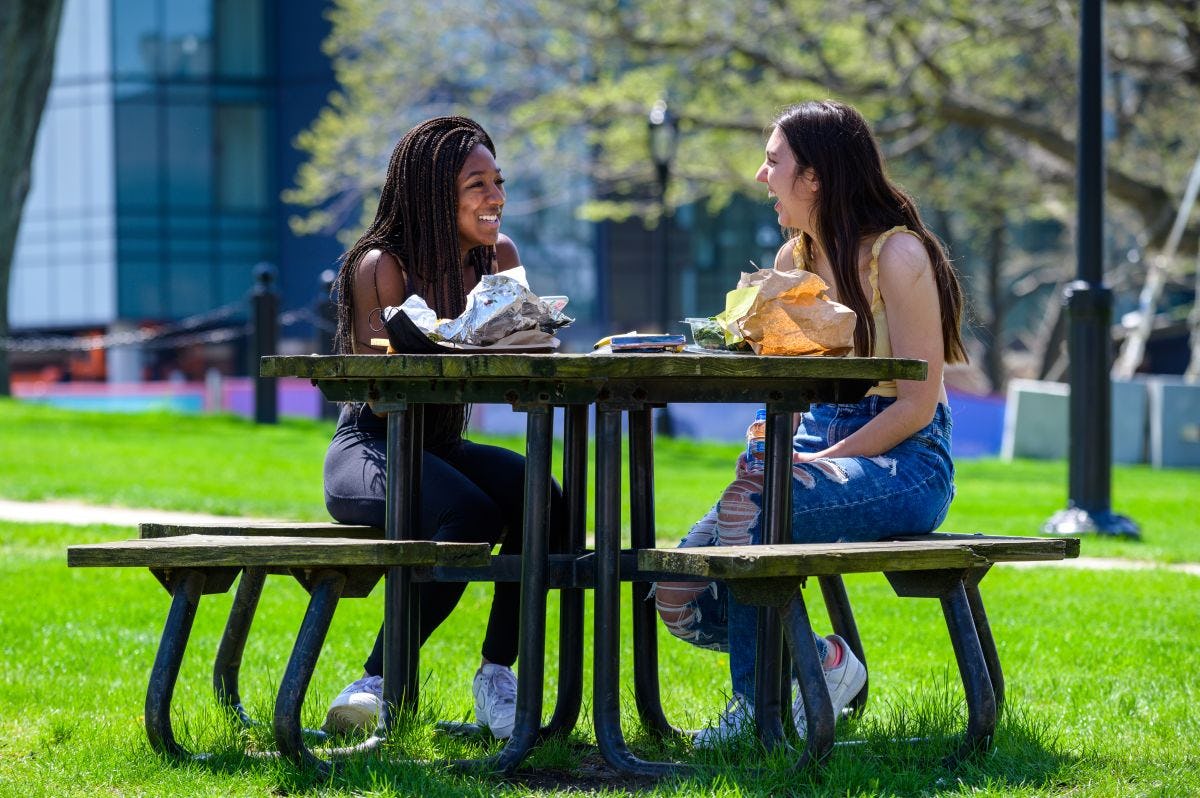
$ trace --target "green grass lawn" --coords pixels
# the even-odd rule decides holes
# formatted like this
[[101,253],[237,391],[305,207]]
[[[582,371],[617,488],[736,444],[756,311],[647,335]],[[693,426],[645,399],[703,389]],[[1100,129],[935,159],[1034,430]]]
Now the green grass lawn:
[[[543,745],[530,760],[538,771],[509,780],[462,775],[438,766],[357,761],[326,784],[283,763],[243,755],[245,747],[269,748],[269,731],[240,732],[228,725],[211,698],[211,660],[232,595],[204,597],[176,693],[176,733],[185,745],[217,754],[208,762],[179,765],[162,761],[149,748],[142,725],[145,684],[167,608],[167,595],[149,574],[134,570],[65,568],[67,544],[130,537],[130,528],[0,524],[0,795],[567,795],[571,784],[598,794],[715,795],[1200,795],[1200,619],[1200,577],[1168,571],[1079,571],[1049,567],[993,569],[981,586],[1006,670],[1009,700],[991,755],[951,772],[939,766],[964,718],[957,672],[936,601],[897,598],[877,574],[846,579],[871,665],[871,698],[864,716],[839,728],[839,739],[858,743],[838,748],[820,780],[791,775],[784,762],[745,745],[695,758],[678,743],[652,740],[638,730],[631,694],[623,696],[626,734],[645,757],[693,757],[703,768],[689,780],[629,784],[598,777],[588,710],[570,741]],[[0,401],[0,497],[20,499],[69,498],[97,503],[322,520],[320,470],[329,424],[290,421],[264,429],[234,418],[84,414]],[[431,721],[470,716],[470,676],[475,666],[491,587],[476,584],[422,651],[423,712],[398,733],[393,748],[426,757],[475,756],[495,748],[434,733]],[[1114,469],[1114,507],[1143,525],[1142,543],[1086,538],[1083,555],[1200,563],[1200,472],[1120,468]],[[958,496],[944,529],[1029,534],[1066,501],[1064,463],[975,461],[959,463]],[[728,476],[738,447],[668,441],[657,447],[657,511],[664,544],[678,536],[710,503]],[[242,693],[255,717],[269,722],[274,692],[304,608],[304,592],[291,580],[273,576],[264,595],[242,668]],[[698,726],[721,709],[728,686],[727,657],[694,649],[659,633],[665,710],[678,725]],[[306,724],[319,726],[326,703],[360,668],[381,617],[379,587],[369,599],[342,602],[304,707]],[[893,741],[916,735],[935,738],[915,746]]]

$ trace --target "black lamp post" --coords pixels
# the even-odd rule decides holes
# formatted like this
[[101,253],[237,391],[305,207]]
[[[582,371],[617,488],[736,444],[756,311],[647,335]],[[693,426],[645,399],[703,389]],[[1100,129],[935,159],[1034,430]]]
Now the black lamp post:
[[1080,103],[1077,151],[1077,278],[1063,292],[1069,320],[1070,401],[1069,410],[1069,506],[1051,517],[1042,528],[1045,533],[1072,535],[1086,533],[1139,537],[1138,527],[1132,520],[1111,511],[1111,382],[1110,378],[1112,293],[1103,283],[1104,197],[1103,104],[1103,0],[1082,0],[1080,20]]
[[[655,308],[662,333],[667,333],[670,328],[669,230],[670,226],[670,215],[667,196],[671,167],[678,144],[678,120],[670,111],[665,99],[660,98],[653,105],[648,116],[649,150],[655,167],[659,193],[660,217],[658,226],[659,252],[656,288],[652,295],[656,295]],[[657,415],[657,433],[670,436],[673,431],[668,409],[664,406]]]
[[669,227],[670,215],[666,198],[672,164],[678,144],[678,121],[669,109],[664,99],[659,99],[654,104],[648,116],[648,127],[650,152],[656,171],[661,215],[658,230],[659,245],[658,276],[656,291],[658,320],[664,333],[668,332],[670,322],[669,279]]

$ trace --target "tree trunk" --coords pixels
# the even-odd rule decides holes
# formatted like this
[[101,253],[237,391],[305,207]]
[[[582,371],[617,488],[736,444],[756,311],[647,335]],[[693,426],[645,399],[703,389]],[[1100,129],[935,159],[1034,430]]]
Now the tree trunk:
[[[0,343],[8,338],[8,287],[14,249],[24,203],[29,190],[31,166],[36,136],[51,81],[55,50],[62,11],[62,0],[22,0],[0,4],[0,119],[4,120],[0,130]],[[10,372],[7,347],[0,344],[0,396],[11,395]]]
[[1004,329],[1006,318],[1006,292],[1003,285],[1002,272],[1007,252],[1007,224],[1004,212],[997,210],[988,236],[986,254],[987,294],[989,309],[989,340],[984,359],[984,368],[994,393],[1003,391],[1006,384],[1006,375],[1003,355],[1005,350]]

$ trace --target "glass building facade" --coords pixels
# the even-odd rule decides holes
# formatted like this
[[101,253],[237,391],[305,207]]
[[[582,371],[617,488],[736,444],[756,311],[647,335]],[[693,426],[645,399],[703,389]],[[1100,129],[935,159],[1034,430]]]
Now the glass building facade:
[[257,263],[276,265],[283,308],[312,303],[316,289],[316,275],[333,264],[341,249],[332,238],[308,237],[299,243],[290,234],[279,195],[299,163],[290,139],[313,118],[334,86],[332,71],[319,46],[327,29],[323,0],[65,0],[52,84],[36,146],[32,183],[15,252],[9,301],[12,332],[116,327],[177,321],[245,299]]

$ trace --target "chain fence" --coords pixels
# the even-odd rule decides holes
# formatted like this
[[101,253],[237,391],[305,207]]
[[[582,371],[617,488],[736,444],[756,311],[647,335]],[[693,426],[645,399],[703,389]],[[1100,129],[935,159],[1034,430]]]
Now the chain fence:
[[[0,338],[0,346],[10,352],[30,353],[79,352],[126,347],[149,349],[177,348],[199,344],[218,344],[250,336],[254,333],[250,301],[242,299],[180,320],[151,327],[102,333],[84,333],[72,335],[49,335]],[[331,334],[335,325],[311,307],[300,307],[277,314],[277,324],[281,329],[307,323],[320,332]],[[221,324],[235,318],[235,323]]]

